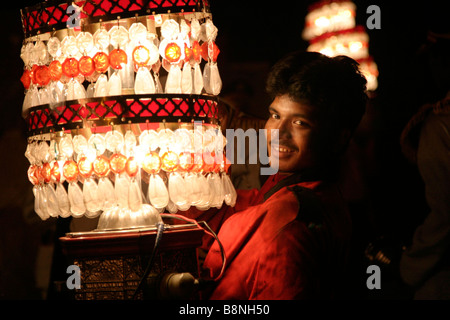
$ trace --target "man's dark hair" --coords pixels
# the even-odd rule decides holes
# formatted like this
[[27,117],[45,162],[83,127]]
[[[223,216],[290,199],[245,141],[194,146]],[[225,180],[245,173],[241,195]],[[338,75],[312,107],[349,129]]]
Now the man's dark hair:
[[293,101],[307,103],[314,107],[317,111],[317,116],[334,124],[335,128],[348,128],[353,132],[359,123],[365,111],[367,98],[366,91],[366,80],[360,71],[356,61],[346,56],[339,56],[332,58],[316,52],[304,52],[300,51],[289,54],[276,63],[269,74],[266,87],[267,91],[272,98],[283,95],[288,95]]

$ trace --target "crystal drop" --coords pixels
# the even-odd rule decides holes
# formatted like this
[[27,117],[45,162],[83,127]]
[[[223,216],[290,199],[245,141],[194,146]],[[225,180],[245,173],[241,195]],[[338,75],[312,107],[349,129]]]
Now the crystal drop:
[[118,47],[125,48],[125,47],[129,40],[129,36],[127,28],[126,30],[123,26],[113,26],[109,31],[110,38],[110,42],[114,47]]
[[39,100],[41,105],[45,104],[49,104],[50,102],[50,93],[48,89],[48,87],[44,87],[40,89],[39,90]]
[[110,180],[106,178],[101,178],[98,183],[98,186],[99,196],[103,198],[104,200],[103,206],[103,210],[109,209],[116,205],[116,203],[115,192],[114,187]]
[[70,80],[73,81],[73,99],[84,99],[88,96],[84,87],[79,81],[75,80]]
[[131,130],[127,130],[124,137],[124,142],[127,153],[130,154],[134,149],[137,143],[137,140],[135,135]]
[[91,218],[95,217],[99,211],[103,208],[103,202],[101,197],[100,197],[97,183],[91,178],[84,180],[83,189],[83,197],[85,206],[87,211],[86,215]]
[[61,43],[61,50],[63,55],[68,57],[72,56],[72,57],[77,55],[79,52],[76,38],[73,36],[66,36]]
[[39,92],[37,88],[38,87],[33,87],[33,88],[29,90],[31,97],[31,105],[32,107],[37,106],[41,104],[40,101],[40,97]]
[[83,216],[86,210],[86,208],[83,199],[83,193],[80,187],[76,182],[73,182],[69,184],[68,191],[68,197],[70,205],[70,210],[72,214],[73,217],[79,217]]
[[201,94],[203,87],[204,86],[202,73],[200,68],[199,64],[195,64],[194,66],[193,85],[193,90],[195,94]]
[[92,148],[97,151],[97,155],[102,155],[104,152],[106,148],[105,145],[105,140],[102,134],[94,134],[89,138],[88,142],[91,148]]
[[181,71],[179,66],[177,65],[172,65],[168,74],[168,75],[165,88],[165,92],[168,93],[181,93]]
[[60,56],[61,54],[61,44],[60,40],[56,37],[52,37],[48,40],[47,45],[47,49],[49,54],[54,58],[56,58]]
[[99,50],[106,50],[109,45],[109,34],[105,29],[101,28],[95,32],[93,36],[94,40],[94,44],[97,48]]
[[126,175],[122,174],[118,175],[116,175],[115,186],[115,194],[117,201],[118,205],[123,208],[128,208],[128,199],[129,185],[129,181]]
[[102,97],[107,96],[108,84],[108,80],[106,75],[105,74],[101,74],[98,79],[95,85],[95,89],[94,96],[97,97]]
[[40,40],[36,42],[36,43],[33,50],[34,50],[34,54],[36,55],[38,63],[45,64],[47,64],[46,63],[48,59],[48,53],[46,45],[41,41]]
[[129,187],[128,196],[128,205],[131,210],[136,211],[142,206],[142,200],[141,189],[137,179],[133,179],[130,183]]
[[135,84],[134,86],[135,94],[142,94],[155,93],[155,84],[152,76],[149,70],[150,69],[144,68],[146,67],[142,67],[138,69],[136,76]]
[[181,88],[182,93],[189,94],[193,93],[192,92],[193,87],[192,80],[192,72],[191,67],[189,63],[185,63],[183,67],[182,73]]
[[176,39],[180,31],[180,28],[178,22],[177,22],[173,19],[167,19],[161,26],[161,34],[163,39]]
[[45,192],[47,199],[47,204],[48,214],[52,217],[57,217],[59,214],[59,208],[57,196],[54,187],[50,184],[46,184],[45,187]]
[[122,84],[120,76],[118,72],[114,72],[110,77],[108,81],[108,95],[113,96],[122,94]]
[[77,135],[75,135],[72,140],[73,148],[73,149],[77,154],[81,154],[85,152],[86,151],[88,147],[88,143],[86,139],[83,135],[79,134]]
[[87,88],[86,91],[87,98],[92,98],[94,97],[95,89],[95,85],[94,83],[90,83]]
[[32,99],[32,94],[33,94],[31,90],[28,90],[25,96],[23,103],[22,109],[22,113],[25,113],[30,107],[31,109]]
[[124,142],[124,138],[121,132],[120,132],[116,130],[111,130],[106,133],[105,138],[105,145],[106,149],[112,152],[112,153],[119,152],[123,149]]
[[138,43],[145,40],[147,36],[147,29],[142,23],[138,22],[137,23],[133,23],[130,27],[128,33],[129,31],[129,38],[133,41],[137,43]]
[[168,189],[171,201],[178,206],[180,206],[185,205],[188,201],[186,193],[186,185],[184,180],[180,174],[178,173],[173,173],[169,175]]
[[220,92],[222,88],[222,81],[219,72],[218,68],[217,63],[211,63],[210,70],[210,88],[211,92],[210,93],[214,95],[219,95]]
[[92,50],[94,46],[94,42],[92,34],[88,32],[80,32],[76,38],[78,48],[80,53],[84,54],[88,53]]
[[232,207],[235,205],[237,194],[235,189],[228,175],[226,174],[222,174],[222,182],[223,186],[224,200],[227,205]]
[[67,192],[64,187],[61,183],[58,183],[56,187],[56,195],[60,212],[59,215],[64,218],[70,216],[70,205]]
[[72,138],[70,134],[65,134],[60,140],[59,145],[59,149],[62,154],[67,158],[68,158],[72,157],[73,153],[73,149]]
[[169,201],[169,196],[168,191],[164,182],[160,176],[156,174],[151,174],[148,189],[148,196],[151,203],[155,208],[160,209],[165,208]]
[[209,62],[205,64],[203,72],[203,85],[207,93],[211,94],[211,67],[210,69],[211,64]]
[[34,208],[35,211],[42,220],[46,220],[50,217],[47,211],[46,204],[45,194],[42,191],[42,187],[35,186],[33,190],[34,192],[35,197]]
[[190,186],[191,191],[190,192],[189,197],[190,195],[190,204],[194,206],[200,203],[203,192],[202,191],[203,185],[202,187],[201,182],[196,173],[188,173],[185,178],[186,185]]
[[191,38],[194,40],[200,40],[201,26],[198,20],[199,19],[193,18],[191,21]]

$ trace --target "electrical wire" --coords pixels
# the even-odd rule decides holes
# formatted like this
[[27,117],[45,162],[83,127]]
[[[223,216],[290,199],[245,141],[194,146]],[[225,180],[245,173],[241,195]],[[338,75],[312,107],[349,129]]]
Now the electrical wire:
[[[203,229],[205,232],[207,234],[214,238],[217,242],[219,246],[221,252],[222,262],[222,267],[220,272],[218,276],[213,279],[213,281],[217,281],[221,279],[224,273],[225,268],[226,264],[226,258],[224,249],[217,235],[216,234],[205,221],[201,221],[199,222],[194,219],[191,219],[181,215],[175,214],[167,214],[165,213],[160,215],[163,218],[172,218],[192,223],[194,224],[201,229]],[[205,228],[201,226],[200,227],[200,223],[204,224]]]
[[142,277],[141,278],[139,283],[133,294],[132,298],[133,300],[135,299],[137,294],[141,288],[149,274],[153,266],[154,260],[158,251],[159,246],[165,227],[164,228],[164,223],[160,222],[156,223],[157,229],[157,233],[153,250],[150,258],[146,268]]

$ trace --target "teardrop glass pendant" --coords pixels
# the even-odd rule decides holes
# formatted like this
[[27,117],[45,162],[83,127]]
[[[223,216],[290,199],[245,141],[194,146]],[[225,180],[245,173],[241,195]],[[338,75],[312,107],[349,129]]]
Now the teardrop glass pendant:
[[166,207],[169,202],[169,196],[168,191],[164,182],[161,177],[157,174],[152,174],[150,177],[148,189],[148,195],[150,203],[157,209],[161,209]]
[[83,193],[80,187],[77,182],[72,182],[69,184],[68,191],[68,195],[70,206],[70,210],[72,214],[73,217],[79,217],[83,216],[86,211],[86,208],[83,199]]

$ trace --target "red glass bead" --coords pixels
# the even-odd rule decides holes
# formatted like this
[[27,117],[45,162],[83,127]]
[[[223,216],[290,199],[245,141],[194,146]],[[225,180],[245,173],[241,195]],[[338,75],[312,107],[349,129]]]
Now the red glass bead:
[[25,69],[20,79],[25,89],[29,89],[30,86],[32,81],[31,80],[31,71],[27,69]]
[[126,161],[127,163],[127,157],[124,155],[120,153],[116,153],[112,155],[109,161],[110,163],[110,167],[113,172],[117,174],[119,174],[125,171]]
[[62,70],[62,64],[57,60],[55,60],[51,62],[48,68],[49,68],[49,74],[52,81],[59,81],[63,73]]
[[166,47],[164,52],[165,54],[165,58],[168,62],[173,63],[174,63],[178,62],[181,56],[181,49],[177,43],[173,42],[170,42]]
[[111,51],[109,55],[109,60],[110,66],[114,69],[122,69],[122,64],[127,64],[128,58],[127,60],[127,55],[125,51],[121,49],[115,49]]
[[162,165],[162,169],[167,172],[171,172],[175,171],[178,167],[179,163],[179,159],[177,154],[171,151],[169,151],[164,153],[161,159]]
[[62,70],[63,74],[70,78],[71,78],[75,77],[79,75],[79,67],[78,60],[74,58],[66,58],[62,65]]
[[79,67],[80,73],[84,76],[90,76],[95,70],[95,64],[93,59],[89,56],[82,56],[79,60]]
[[135,47],[132,54],[132,58],[134,63],[137,67],[142,67],[147,66],[148,62],[150,59],[150,53],[149,49],[144,46],[140,45],[140,46]]
[[95,70],[100,73],[103,73],[107,71],[109,67],[109,58],[107,53],[100,51],[95,54],[93,58],[95,63]]

